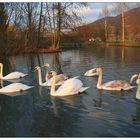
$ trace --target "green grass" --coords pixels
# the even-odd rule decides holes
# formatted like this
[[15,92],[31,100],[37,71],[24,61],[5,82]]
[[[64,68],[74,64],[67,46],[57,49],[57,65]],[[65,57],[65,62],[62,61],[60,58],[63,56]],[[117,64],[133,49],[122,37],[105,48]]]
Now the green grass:
[[125,44],[132,47],[140,47],[140,41],[131,41],[127,40],[129,41],[125,41]]
[[[128,47],[140,47],[140,41],[134,41],[126,40],[124,44],[124,45]],[[115,41],[113,42],[102,42],[103,45],[112,46],[122,46],[123,44],[121,41]]]

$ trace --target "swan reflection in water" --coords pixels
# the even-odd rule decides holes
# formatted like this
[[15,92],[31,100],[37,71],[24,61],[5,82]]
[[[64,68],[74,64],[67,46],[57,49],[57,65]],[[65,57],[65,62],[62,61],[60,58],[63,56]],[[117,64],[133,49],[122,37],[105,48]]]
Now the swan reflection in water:
[[62,74],[63,73],[60,61],[60,55],[57,53],[53,55],[53,59],[52,66],[53,66],[55,71],[59,74]]
[[97,107],[101,107],[102,103],[102,90],[98,90],[98,95],[96,99],[92,99],[94,100],[94,106]]
[[67,109],[65,108],[73,108],[74,109],[75,108],[76,109],[80,103],[81,101],[81,96],[75,95],[77,96],[73,96],[61,97],[55,97],[50,95],[51,107],[53,111],[55,117],[59,117],[60,115],[60,113],[63,109],[64,113]]
[[140,100],[137,100],[136,98],[136,114],[134,115],[132,115],[132,120],[134,124],[140,124]]

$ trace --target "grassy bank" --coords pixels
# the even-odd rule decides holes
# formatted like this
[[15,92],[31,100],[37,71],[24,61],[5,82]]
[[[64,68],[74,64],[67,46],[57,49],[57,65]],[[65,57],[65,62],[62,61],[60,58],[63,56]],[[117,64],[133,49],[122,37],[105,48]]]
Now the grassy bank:
[[127,40],[129,41],[125,41],[126,46],[136,47],[140,47],[140,41],[131,41]]
[[140,47],[140,41],[130,41],[128,40],[124,42],[124,45],[121,41],[111,42],[101,42],[100,45],[104,47]]
[[125,41],[125,43],[123,46],[122,42],[103,42],[87,43],[89,42],[81,43],[65,43],[61,44],[61,49],[55,49],[55,50],[50,47],[33,47],[17,46],[0,46],[0,54],[3,55],[11,55],[25,53],[50,53],[61,52],[63,50],[75,49],[79,49],[85,47],[101,46],[102,47],[140,47],[140,42],[138,41]]

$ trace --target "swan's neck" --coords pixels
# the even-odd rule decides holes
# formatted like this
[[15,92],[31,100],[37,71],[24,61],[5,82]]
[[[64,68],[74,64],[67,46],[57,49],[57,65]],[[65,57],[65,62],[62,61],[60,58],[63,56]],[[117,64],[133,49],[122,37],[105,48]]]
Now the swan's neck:
[[0,80],[1,84],[1,88],[3,88],[3,80]]
[[38,72],[39,84],[40,85],[42,85],[42,81],[41,70],[39,68]]
[[55,85],[56,79],[56,75],[54,75],[52,81],[50,94],[53,95],[55,95]]
[[102,88],[102,71],[100,71],[99,74],[97,85],[97,88],[100,89]]
[[136,98],[139,99],[140,99],[140,78],[139,80],[140,76],[139,74],[138,79],[139,81],[137,90],[136,94]]
[[49,79],[49,75],[46,71],[46,81],[50,80]]
[[4,65],[0,64],[0,79],[2,79],[3,75],[3,66]]

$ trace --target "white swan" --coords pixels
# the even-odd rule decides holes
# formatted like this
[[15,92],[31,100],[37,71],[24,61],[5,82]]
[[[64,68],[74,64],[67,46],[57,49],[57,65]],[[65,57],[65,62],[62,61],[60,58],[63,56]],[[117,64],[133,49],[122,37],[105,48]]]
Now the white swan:
[[52,71],[53,79],[51,86],[51,88],[50,95],[55,96],[65,96],[78,94],[79,92],[83,92],[89,88],[90,87],[83,87],[83,83],[78,79],[75,79],[78,77],[71,78],[65,81],[57,90],[56,92],[55,90],[56,74],[56,72],[54,71]]
[[[60,75],[56,75],[56,84],[54,85],[61,85],[65,82],[64,81],[68,79],[68,77],[62,74],[58,74]],[[52,81],[52,77],[50,78],[49,79],[50,74],[52,76],[50,72],[48,76],[48,72],[46,72],[46,78],[47,86],[51,86]],[[47,62],[43,67],[47,67],[48,68],[50,66]]]
[[100,68],[96,68],[96,71],[99,75],[97,84],[97,88],[100,89],[108,90],[117,91],[125,90],[129,90],[135,87],[136,86],[131,86],[128,82],[120,80],[116,80],[112,81],[102,84],[102,68],[98,67]]
[[95,76],[99,74],[96,72],[96,68],[94,68],[89,70],[83,75],[86,76]]
[[38,73],[38,78],[40,87],[41,86],[47,86],[47,82],[42,83],[44,82],[42,82],[41,69],[39,66],[37,66],[34,68],[34,72],[37,71]]
[[[52,78],[49,79],[49,76],[52,74],[47,72],[46,75],[46,82],[43,83],[42,80],[41,72],[41,68],[38,66],[36,66],[34,71],[38,71],[38,75],[39,83],[40,86],[51,86],[52,80]],[[56,80],[56,85],[55,83],[56,87],[58,85],[60,85],[64,83],[64,80],[61,79],[61,75],[57,75]]]
[[[55,85],[62,85],[65,81],[66,80],[69,78],[65,76],[62,74],[58,74],[60,75],[56,75],[56,81]],[[53,79],[54,78],[49,78],[51,79],[47,79],[49,80],[45,82],[47,82],[47,86],[51,86]]]
[[136,94],[136,99],[140,99],[140,73],[138,76],[138,86]]
[[27,75],[28,74],[25,74],[21,72],[13,72],[3,77],[3,65],[4,64],[0,63],[0,79],[7,80],[14,79],[18,79],[23,77]]
[[31,88],[33,88],[33,86],[28,86],[24,84],[20,83],[13,83],[11,84],[1,88],[0,91],[0,93],[10,93],[23,91],[27,90]]
[[136,84],[139,84],[140,79],[138,78],[138,74],[135,74],[131,76],[130,82],[132,85],[133,80],[136,80]]
[[[50,74],[48,74],[47,70],[46,73],[46,78],[45,76],[46,81],[49,81],[47,80],[53,76]],[[51,66],[47,63],[42,66],[43,67],[49,68]]]

